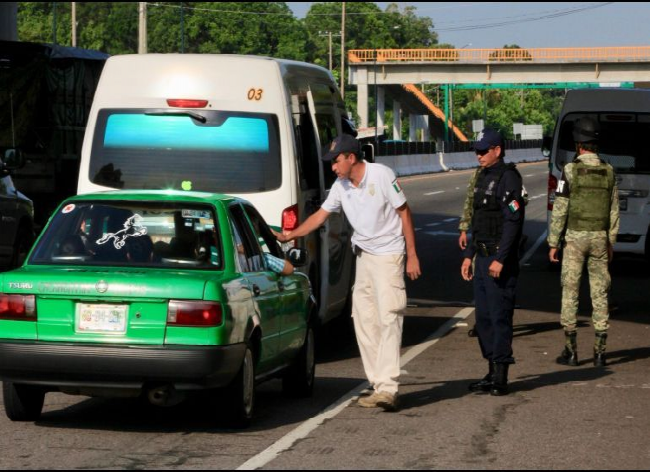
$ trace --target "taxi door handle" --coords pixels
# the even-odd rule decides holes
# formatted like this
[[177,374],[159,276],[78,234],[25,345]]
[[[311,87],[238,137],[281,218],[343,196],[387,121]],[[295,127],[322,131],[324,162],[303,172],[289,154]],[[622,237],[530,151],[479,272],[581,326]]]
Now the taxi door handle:
[[259,286],[255,284],[253,286],[253,292],[256,297],[260,296],[261,294],[261,290]]

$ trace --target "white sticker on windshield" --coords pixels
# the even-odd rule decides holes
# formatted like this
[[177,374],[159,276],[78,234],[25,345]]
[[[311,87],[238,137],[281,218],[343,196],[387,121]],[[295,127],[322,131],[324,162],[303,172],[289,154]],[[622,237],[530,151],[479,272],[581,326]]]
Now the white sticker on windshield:
[[184,209],[186,210],[182,210],[182,217],[184,218],[199,219],[209,219],[211,218],[210,213],[209,211],[201,210],[194,210]]
[[102,245],[108,242],[112,239],[115,249],[122,249],[126,243],[126,240],[131,237],[140,237],[147,234],[147,228],[142,225],[142,217],[136,213],[133,217],[128,218],[124,224],[124,229],[114,233],[108,233],[100,239],[95,242],[99,245]]

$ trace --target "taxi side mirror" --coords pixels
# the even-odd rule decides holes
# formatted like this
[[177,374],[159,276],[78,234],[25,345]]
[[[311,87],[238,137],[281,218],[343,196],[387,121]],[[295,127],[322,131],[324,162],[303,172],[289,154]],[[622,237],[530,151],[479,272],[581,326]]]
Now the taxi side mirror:
[[300,267],[306,265],[308,257],[307,256],[308,254],[306,250],[301,248],[291,248],[286,254],[288,259],[294,267]]

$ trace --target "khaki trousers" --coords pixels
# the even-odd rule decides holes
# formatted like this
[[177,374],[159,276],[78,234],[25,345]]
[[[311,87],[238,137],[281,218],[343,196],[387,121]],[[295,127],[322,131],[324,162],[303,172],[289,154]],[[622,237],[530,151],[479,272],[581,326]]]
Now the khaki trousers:
[[403,311],[406,307],[406,295],[404,275],[405,255],[388,255],[376,256],[363,252],[357,257],[355,286],[353,292],[353,303],[352,312],[357,340],[366,376],[377,392],[396,394],[398,390],[398,378],[400,374],[400,354],[403,324]]

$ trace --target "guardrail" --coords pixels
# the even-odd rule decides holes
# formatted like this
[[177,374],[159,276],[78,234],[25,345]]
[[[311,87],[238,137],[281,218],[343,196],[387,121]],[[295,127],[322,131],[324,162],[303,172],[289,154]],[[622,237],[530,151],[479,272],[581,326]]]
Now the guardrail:
[[630,47],[561,48],[507,49],[384,49],[350,50],[348,54],[348,59],[351,64],[359,63],[430,62],[475,63],[521,62],[558,63],[585,62],[650,62],[650,46],[634,46]]

